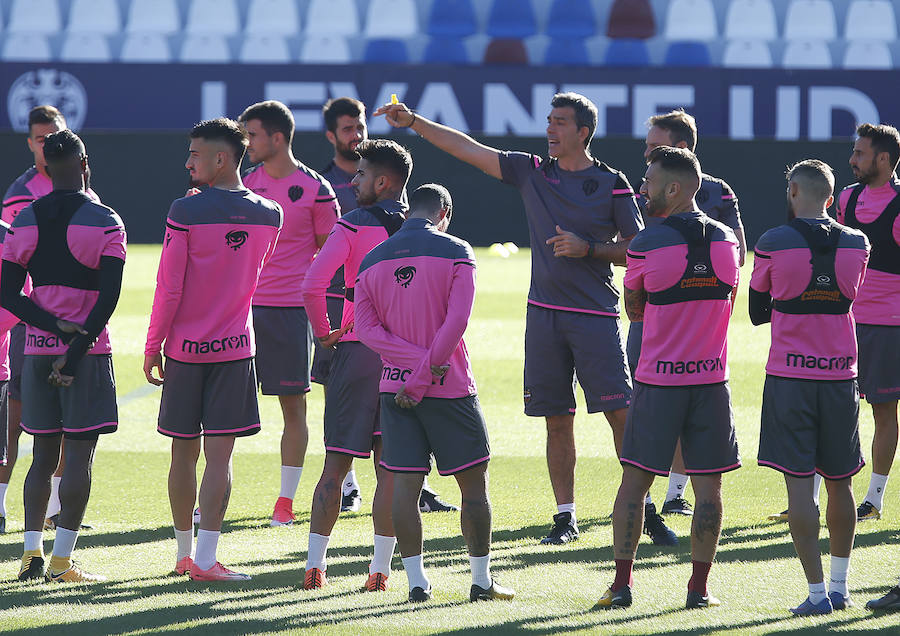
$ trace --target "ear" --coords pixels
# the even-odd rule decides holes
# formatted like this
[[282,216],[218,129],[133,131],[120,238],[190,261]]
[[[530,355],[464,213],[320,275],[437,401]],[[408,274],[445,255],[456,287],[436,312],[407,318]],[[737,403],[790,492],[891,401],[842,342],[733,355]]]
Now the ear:
[[680,182],[676,181],[673,181],[668,184],[667,189],[667,194],[674,198],[678,196],[682,190],[682,186]]
[[578,136],[583,145],[587,139],[589,135],[589,128],[586,126],[582,126],[578,128]]
[[687,143],[683,140],[681,140],[674,146],[677,148],[683,149],[687,149],[688,147]]
[[790,182],[788,188],[789,196],[794,197],[798,196],[799,192],[799,185],[795,182]]
[[832,206],[834,202],[834,195],[830,196],[829,197],[825,203],[825,208],[826,210]]
[[335,135],[332,131],[328,130],[326,130],[325,134],[326,138],[332,145],[336,145],[337,140]]

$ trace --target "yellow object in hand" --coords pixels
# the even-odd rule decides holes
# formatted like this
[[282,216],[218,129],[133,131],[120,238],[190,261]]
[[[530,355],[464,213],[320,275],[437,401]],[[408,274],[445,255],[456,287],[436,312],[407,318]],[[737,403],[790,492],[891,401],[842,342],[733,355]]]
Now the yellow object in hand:
[[397,95],[398,94],[391,94],[391,104],[394,105],[398,104],[399,102]]

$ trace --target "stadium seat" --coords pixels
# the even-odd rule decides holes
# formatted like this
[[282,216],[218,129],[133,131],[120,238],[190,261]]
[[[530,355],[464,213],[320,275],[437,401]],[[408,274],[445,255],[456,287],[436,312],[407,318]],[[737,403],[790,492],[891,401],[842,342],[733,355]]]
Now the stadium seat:
[[648,66],[650,62],[649,56],[649,52],[645,43],[639,39],[623,39],[612,40],[604,55],[604,65],[608,66],[629,67],[639,67]]
[[783,68],[806,69],[830,69],[832,65],[831,55],[827,44],[821,40],[795,40],[788,43],[783,54],[782,64]]
[[537,25],[532,0],[493,0],[487,24],[486,33],[495,38],[524,38],[533,35],[537,32]]
[[553,38],[574,37],[586,38],[596,34],[596,18],[591,3],[583,0],[554,0],[549,11],[548,21],[545,30],[545,34]]
[[110,46],[106,36],[99,33],[68,33],[64,39],[59,56],[60,60],[70,62],[108,62],[112,61]]
[[180,30],[180,18],[178,8],[175,0],[132,0],[125,30],[132,33],[149,33],[172,34]]
[[262,35],[274,35],[291,36],[300,33],[300,21],[296,2],[292,0],[253,0],[249,6],[245,30],[247,34]]
[[830,0],[790,0],[785,21],[784,38],[788,40],[831,40],[837,37],[836,20],[833,5]]
[[528,54],[522,41],[517,39],[511,39],[499,38],[491,41],[487,46],[484,53],[483,64],[507,65],[527,65],[529,62]]
[[368,41],[365,47],[363,55],[363,61],[368,62],[404,64],[409,62],[409,56],[405,41],[397,39],[386,39],[373,39]]
[[62,17],[57,0],[13,0],[8,27],[9,32],[40,34],[54,34],[60,31],[62,27]]
[[673,42],[682,41],[705,41],[712,40],[718,37],[718,30],[714,6],[711,0],[672,0],[668,7],[664,34],[667,39]]
[[159,33],[131,33],[126,36],[119,57],[120,61],[130,63],[134,62],[145,63],[164,63],[172,61],[172,53],[166,36]]
[[892,3],[888,0],[854,0],[850,5],[847,15],[845,31],[845,39],[850,40],[871,40],[894,41],[897,37],[896,15]]
[[849,43],[845,51],[843,61],[842,68],[859,70],[868,69],[893,69],[893,62],[891,54],[886,43],[881,41],[865,41],[857,40]]
[[553,38],[547,47],[544,57],[544,64],[548,65],[569,66],[586,66],[590,64],[590,58],[584,40],[578,37],[569,36]]
[[243,40],[238,58],[241,63],[285,63],[292,62],[288,46],[284,38],[278,35],[248,35]]
[[664,62],[665,66],[688,67],[706,67],[711,65],[711,58],[709,48],[702,42],[692,41],[670,42],[666,51]]
[[477,23],[474,9],[471,0],[433,0],[426,29],[428,34],[434,36],[451,36],[462,37],[472,35],[477,32]]
[[772,54],[767,42],[763,40],[738,39],[728,42],[723,55],[722,66],[737,68],[769,68],[773,66]]
[[645,39],[653,37],[656,32],[654,12],[649,0],[615,0],[610,10],[607,30],[607,34],[610,38]]
[[778,31],[775,10],[771,0],[732,0],[728,7],[725,20],[724,34],[727,39],[775,40],[778,36]]
[[403,38],[415,35],[419,32],[417,7],[414,0],[370,0],[367,11],[364,32],[367,37],[374,38]]
[[52,60],[52,51],[46,35],[38,33],[8,33],[3,40],[2,52],[0,50],[0,57],[6,61],[45,62]]
[[423,63],[448,64],[466,64],[470,63],[468,53],[462,40],[457,37],[432,37],[428,42],[424,50],[423,59]]
[[232,53],[225,36],[214,34],[195,34],[187,36],[182,44],[179,56],[179,61],[185,63],[228,63],[232,61]]
[[351,51],[344,37],[337,35],[325,35],[323,36],[312,36],[304,37],[300,54],[300,61],[311,64],[344,64],[352,61]]
[[86,33],[112,35],[121,32],[121,17],[118,0],[74,0],[71,6],[67,28],[68,33]]
[[310,0],[306,21],[306,32],[313,35],[336,35],[351,36],[359,33],[359,16],[355,0]]
[[235,0],[192,0],[188,14],[185,30],[187,34],[214,34],[227,36],[237,34],[241,29],[237,6]]

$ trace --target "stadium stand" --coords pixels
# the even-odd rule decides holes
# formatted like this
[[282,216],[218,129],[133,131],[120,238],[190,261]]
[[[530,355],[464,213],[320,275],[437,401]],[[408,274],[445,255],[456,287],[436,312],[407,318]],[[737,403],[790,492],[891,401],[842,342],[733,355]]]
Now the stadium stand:
[[544,34],[553,38],[585,38],[597,34],[596,17],[591,4],[582,0],[554,0],[550,8]]
[[149,33],[172,34],[180,31],[181,26],[180,14],[175,0],[132,0],[129,11],[126,27],[126,31],[136,33]]
[[797,39],[789,42],[785,48],[782,63],[783,68],[802,69],[827,69],[832,67],[832,59],[830,51],[825,41],[812,39],[808,40]]
[[523,38],[533,35],[537,32],[537,28],[533,5],[530,0],[494,0],[491,8],[486,31],[488,35],[497,38]]
[[402,38],[414,36],[419,32],[417,7],[414,0],[370,0],[366,15],[365,35],[370,38]]
[[846,69],[862,70],[883,69],[892,69],[893,63],[891,53],[886,43],[878,41],[853,41],[848,44],[844,54],[842,67]]
[[485,49],[483,64],[498,64],[503,65],[507,64],[524,65],[529,63],[529,59],[527,51],[521,40],[499,38],[491,41]]
[[727,39],[734,39],[771,40],[777,38],[778,30],[775,9],[771,0],[732,0],[728,6],[725,22],[724,34]]
[[272,63],[288,63],[292,61],[288,46],[284,38],[279,35],[251,35],[244,39],[237,59],[243,63],[255,63],[259,64]]
[[615,0],[610,11],[607,29],[607,34],[610,38],[623,39],[644,39],[652,37],[656,34],[656,22],[652,6],[648,0]]
[[664,36],[669,40],[704,41],[712,40],[718,37],[718,30],[714,6],[711,0],[672,0],[668,6],[665,22]]
[[423,63],[451,64],[467,64],[470,62],[467,51],[461,39],[456,37],[446,37],[436,36],[429,39],[423,55]]
[[50,44],[46,35],[39,33],[18,33],[8,32],[5,37],[0,55],[4,61],[36,61],[41,62],[53,60]]
[[216,34],[196,34],[187,36],[182,43],[179,55],[179,61],[189,63],[230,63],[233,57],[228,42],[224,36]]
[[122,28],[120,8],[118,0],[74,0],[71,6],[67,28],[68,33],[76,33],[114,35],[119,34]]
[[300,54],[300,61],[312,64],[339,64],[348,63],[352,61],[350,48],[345,38],[339,35],[332,35],[316,36],[312,35],[304,38]]
[[172,61],[172,51],[165,35],[158,33],[130,33],[125,38],[120,55],[120,61],[127,63],[166,63]]
[[334,35],[353,36],[359,33],[360,19],[356,2],[352,0],[310,0],[306,20],[306,33],[316,35]]
[[402,64],[408,61],[408,52],[404,40],[383,38],[385,39],[370,39],[366,45],[363,58],[365,62],[386,63],[395,63]]
[[193,0],[190,4],[185,30],[189,34],[214,34],[229,36],[238,33],[241,29],[236,0]]
[[429,35],[451,37],[464,37],[476,34],[478,27],[474,8],[471,0],[437,0],[432,3],[426,30]]
[[59,56],[61,60],[71,62],[112,62],[112,54],[108,39],[101,33],[70,33],[65,36]]
[[251,0],[248,10],[245,32],[249,35],[272,35],[291,36],[301,32],[300,21],[297,3],[293,0]]
[[650,61],[649,52],[646,45],[642,40],[636,39],[620,38],[612,41],[606,51],[604,62],[605,66],[639,67],[649,65]]
[[845,39],[852,41],[857,40],[883,41],[889,42],[897,39],[896,15],[893,6],[889,0],[854,0],[849,7],[846,20]]
[[664,64],[668,66],[685,67],[703,67],[711,65],[711,58],[709,48],[703,42],[685,41],[680,42],[672,42],[669,46],[665,55]]
[[585,66],[589,65],[590,61],[588,50],[583,39],[574,36],[553,38],[549,43],[545,51],[544,64],[549,65],[562,65]]
[[833,5],[829,0],[791,0],[785,21],[784,36],[786,40],[803,40],[807,39],[832,40],[837,36],[836,20]]
[[767,43],[760,39],[736,39],[730,41],[725,48],[722,61],[723,67],[746,68],[769,68],[773,66],[773,60],[771,51]]

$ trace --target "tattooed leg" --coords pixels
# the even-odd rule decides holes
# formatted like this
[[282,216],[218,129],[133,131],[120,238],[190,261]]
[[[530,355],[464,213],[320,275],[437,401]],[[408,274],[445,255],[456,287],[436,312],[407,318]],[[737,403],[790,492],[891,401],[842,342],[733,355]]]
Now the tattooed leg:
[[340,512],[340,506],[342,483],[352,463],[352,457],[341,453],[327,452],[322,474],[314,492],[310,520],[310,532],[325,535],[330,535]]
[[695,501],[691,540],[692,554],[692,560],[710,563],[714,560],[721,528],[722,520],[721,475],[693,475],[691,481],[695,497]]
[[622,481],[614,506],[613,520],[614,540],[614,551],[615,559],[633,560],[636,554],[638,544],[643,530],[644,512],[644,499],[654,479],[654,475],[630,465],[624,465]]

